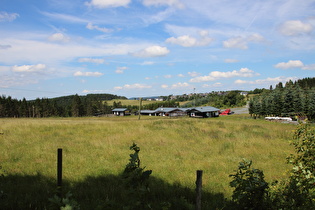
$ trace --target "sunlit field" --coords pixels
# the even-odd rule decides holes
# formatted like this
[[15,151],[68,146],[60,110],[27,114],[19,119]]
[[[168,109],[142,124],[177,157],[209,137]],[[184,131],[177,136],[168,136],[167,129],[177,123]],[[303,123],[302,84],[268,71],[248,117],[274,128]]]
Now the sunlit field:
[[[161,181],[166,184],[180,186],[193,192],[195,188],[196,170],[203,170],[203,189],[204,193],[221,194],[229,200],[233,189],[228,185],[231,180],[230,175],[236,170],[240,161],[244,158],[253,160],[253,167],[263,170],[267,181],[279,180],[287,176],[287,171],[291,168],[286,162],[286,157],[293,152],[293,148],[289,143],[296,125],[277,123],[251,119],[246,115],[232,115],[206,119],[154,117],[143,116],[138,120],[138,116],[118,117],[64,118],[32,119],[0,119],[0,151],[0,164],[4,170],[5,177],[13,176],[9,181],[13,183],[16,176],[20,178],[31,177],[36,181],[39,175],[42,183],[37,188],[45,188],[45,194],[50,197],[56,174],[57,148],[63,148],[63,177],[67,189],[72,190],[74,197],[81,201],[81,206],[92,204],[84,203],[85,196],[70,187],[85,182],[90,178],[117,176],[122,172],[128,162],[130,152],[129,147],[134,141],[141,148],[140,157],[142,166],[153,171],[151,177]],[[27,193],[33,189],[23,189],[14,193]],[[105,190],[108,194],[103,197],[111,200],[110,190]],[[19,190],[19,183],[15,183],[15,189]],[[4,191],[9,190],[5,184]]]

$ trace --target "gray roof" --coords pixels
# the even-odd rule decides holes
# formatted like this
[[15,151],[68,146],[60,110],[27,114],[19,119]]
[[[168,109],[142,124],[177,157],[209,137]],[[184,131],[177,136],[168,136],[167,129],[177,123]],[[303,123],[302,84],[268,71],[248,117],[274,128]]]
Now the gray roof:
[[129,110],[126,108],[116,108],[111,111],[116,111],[121,112]]
[[156,112],[153,110],[140,110],[140,113],[147,114],[152,114]]
[[163,112],[161,113],[167,113],[175,111],[182,111],[180,109],[176,108],[162,107],[158,108],[154,111],[156,112],[159,113]]
[[196,107],[191,109],[193,112],[195,110],[199,112],[213,112],[220,111],[220,109],[213,107],[209,106],[205,106],[203,107]]

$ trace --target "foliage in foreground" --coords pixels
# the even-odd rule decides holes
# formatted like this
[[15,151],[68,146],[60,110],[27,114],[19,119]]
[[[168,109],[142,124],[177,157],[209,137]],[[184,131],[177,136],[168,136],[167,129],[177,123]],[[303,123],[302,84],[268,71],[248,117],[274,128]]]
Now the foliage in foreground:
[[240,209],[315,209],[315,130],[313,130],[307,125],[299,125],[295,132],[292,144],[295,148],[296,154],[292,154],[287,158],[289,163],[293,165],[291,173],[288,179],[289,180],[275,181],[269,189],[269,184],[264,179],[264,175],[262,171],[258,169],[250,169],[252,162],[244,160],[240,164],[236,173],[231,175],[233,179],[229,186],[235,187],[232,198],[239,210]]

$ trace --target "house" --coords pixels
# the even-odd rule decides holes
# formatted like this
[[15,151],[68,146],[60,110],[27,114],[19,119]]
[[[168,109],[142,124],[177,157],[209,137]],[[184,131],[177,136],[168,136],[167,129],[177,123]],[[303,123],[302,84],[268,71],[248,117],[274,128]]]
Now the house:
[[117,116],[121,116],[130,115],[131,113],[129,112],[131,111],[126,108],[116,108],[112,110],[112,113]]
[[158,116],[170,116],[168,117],[182,116],[186,115],[186,112],[179,108],[169,107],[161,107],[154,110],[141,110],[140,113],[141,115]]
[[186,114],[181,110],[182,109],[176,108],[161,107],[154,110],[156,114],[156,116],[168,116],[172,117],[177,116],[182,116]]
[[140,114],[143,115],[156,116],[156,114],[154,110],[140,110]]
[[220,109],[214,107],[208,106],[204,106],[206,107],[198,107],[192,108],[188,110],[187,111],[190,117],[201,117],[205,118],[212,117],[219,117],[219,115]]

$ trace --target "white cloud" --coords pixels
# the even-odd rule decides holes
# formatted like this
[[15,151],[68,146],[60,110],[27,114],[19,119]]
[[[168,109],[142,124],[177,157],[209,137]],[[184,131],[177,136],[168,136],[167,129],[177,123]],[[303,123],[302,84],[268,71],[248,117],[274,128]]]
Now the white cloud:
[[35,65],[26,65],[18,66],[16,65],[12,67],[12,71],[15,72],[38,72],[43,70],[46,69],[46,65],[44,64],[39,64]]
[[[102,57],[114,55],[126,55],[130,52],[132,52],[142,48],[147,45],[140,43],[107,43],[95,41],[89,41],[84,39],[80,39],[80,42],[68,42],[64,44],[60,44],[56,42],[49,42],[39,41],[35,40],[37,36],[44,37],[49,37],[44,34],[37,35],[35,34],[25,34],[29,37],[26,37],[23,33],[17,36],[25,37],[27,38],[14,38],[16,37],[1,39],[1,42],[6,44],[12,46],[12,47],[0,56],[0,63],[7,65],[15,65],[21,63],[44,63],[51,66],[55,66],[63,62],[68,62],[71,60],[76,60],[82,57]],[[63,71],[61,69],[57,71]]]
[[173,84],[170,86],[165,84],[161,85],[161,88],[166,89],[185,89],[189,87],[189,88],[192,86],[185,82],[183,83],[179,82],[175,84]]
[[166,79],[172,78],[172,75],[164,75],[164,78],[168,78]]
[[128,67],[117,67],[116,71],[114,71],[118,74],[123,74],[126,69],[127,71]]
[[224,62],[227,63],[236,63],[240,61],[236,59],[235,59],[225,59]]
[[141,63],[141,65],[153,65],[155,63],[151,61],[143,61],[145,62]]
[[102,9],[102,8],[115,7],[119,7],[123,6],[124,7],[128,6],[128,4],[132,1],[130,0],[93,0],[90,2],[89,2],[84,3],[88,6],[94,6],[94,7]]
[[147,89],[152,88],[152,86],[143,84],[136,83],[134,84],[130,84],[132,85],[127,84],[123,86],[119,86],[113,88],[116,90],[129,89]]
[[192,77],[196,77],[200,75],[200,73],[194,71],[192,72],[188,72],[188,75]]
[[315,70],[315,64],[305,65],[302,61],[298,60],[290,60],[287,62],[282,62],[275,65],[275,68],[285,69],[300,68],[303,70]]
[[206,46],[210,44],[214,39],[208,36],[208,31],[202,30],[204,31],[200,31],[199,34],[201,37],[198,39],[195,38],[188,35],[185,35],[177,37],[178,38],[172,37],[167,39],[166,42],[167,43],[176,44],[185,47],[191,47],[202,46]]
[[282,35],[289,36],[296,36],[301,35],[303,34],[312,32],[313,28],[313,27],[311,24],[307,23],[303,23],[302,21],[298,20],[290,20],[292,21],[287,21],[280,26],[279,30]]
[[48,40],[54,42],[66,42],[70,41],[70,38],[65,35],[61,33],[55,33],[48,37]]
[[211,84],[206,84],[202,85],[203,88],[216,87],[222,87],[223,86],[222,83],[218,82],[217,83]]
[[95,59],[91,58],[80,58],[79,57],[78,62],[86,62],[100,64],[102,64],[106,61],[103,59],[99,59],[93,58]]
[[238,48],[243,50],[248,49],[247,43],[244,38],[240,37],[235,37],[228,40],[224,41],[223,42],[223,46],[226,48]]
[[19,14],[15,13],[8,13],[4,11],[0,11],[0,22],[10,22],[14,20],[18,17],[19,17]]
[[79,76],[92,77],[99,77],[105,74],[98,72],[84,72],[78,71],[73,74],[75,76]]
[[143,0],[143,4],[146,6],[172,6],[182,9],[184,8],[184,5],[178,0]]
[[170,52],[166,47],[156,46],[150,46],[152,47],[148,47],[142,50],[132,54],[133,55],[137,57],[160,57],[165,56]]
[[223,78],[242,77],[250,77],[257,76],[261,75],[259,73],[255,73],[254,71],[247,68],[242,68],[238,71],[236,70],[228,72],[213,71],[208,74],[210,75],[196,77],[191,79],[190,78],[190,82],[202,82],[213,81],[217,79]]
[[182,74],[179,74],[176,76],[181,77],[186,77]]
[[184,88],[190,87],[190,85],[189,84],[185,82],[184,83],[178,82],[180,83],[173,84],[171,87],[171,89],[175,89]]
[[298,60],[289,60],[289,61],[285,63],[286,62],[282,62],[275,65],[275,68],[285,69],[294,68],[302,68],[304,65],[302,61]]
[[231,38],[225,41],[223,41],[223,46],[226,48],[236,48],[244,50],[248,49],[248,44],[249,42],[253,42],[257,43],[264,42],[265,40],[265,38],[259,34],[256,33],[245,37],[243,37],[239,36]]
[[88,23],[86,27],[87,29],[92,30],[96,30],[106,33],[110,33],[114,31],[112,29],[104,28],[100,27],[96,25],[91,24],[93,23]]
[[303,67],[301,68],[304,70],[315,70],[315,64],[309,64],[311,65],[306,65]]
[[267,79],[261,79],[252,81],[238,80],[237,80],[233,83],[238,84],[243,84],[260,85],[272,85],[276,84],[280,82],[286,82],[290,80],[294,81],[298,79],[297,77],[287,77],[281,76],[279,77],[272,78],[268,77]]

